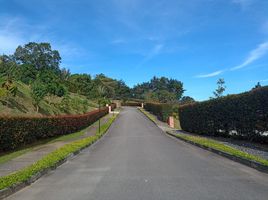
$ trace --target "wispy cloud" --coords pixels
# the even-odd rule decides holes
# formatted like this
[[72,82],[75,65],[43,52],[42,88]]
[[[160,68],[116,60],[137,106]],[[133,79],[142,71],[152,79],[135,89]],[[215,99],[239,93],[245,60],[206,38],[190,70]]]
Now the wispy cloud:
[[259,82],[268,82],[268,79],[262,79],[264,80],[260,80]]
[[203,74],[195,76],[197,78],[208,78],[216,76],[221,74],[225,71],[223,70],[219,70],[211,73],[205,74]]
[[118,38],[113,40],[112,39],[111,44],[121,44],[126,43],[126,40],[125,40],[121,38]]
[[263,42],[265,43],[262,43],[255,49],[250,52],[248,56],[243,63],[239,65],[232,68],[231,67],[232,72],[233,70],[237,70],[245,67],[250,64],[256,60],[257,60],[264,56],[268,51],[268,42]]
[[142,66],[144,64],[160,53],[164,46],[164,44],[158,44],[154,46],[151,50],[144,58],[137,66],[138,67]]
[[[53,49],[59,50],[62,57],[67,60],[72,58],[75,56],[82,55],[83,50],[75,45],[65,42],[64,40],[60,40],[51,34],[47,27],[44,25],[29,24],[24,19],[20,18],[10,17],[0,18],[0,54],[13,54],[16,49],[19,45],[23,45],[29,42],[47,42],[51,43]],[[1,24],[1,21],[6,22]]]

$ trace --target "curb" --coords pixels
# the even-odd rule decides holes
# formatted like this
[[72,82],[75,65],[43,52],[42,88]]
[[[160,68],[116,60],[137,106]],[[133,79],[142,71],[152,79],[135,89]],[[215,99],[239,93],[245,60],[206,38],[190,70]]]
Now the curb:
[[207,147],[203,145],[178,137],[175,135],[169,132],[167,132],[165,133],[177,139],[181,140],[185,142],[201,148],[217,154],[229,159],[235,161],[239,163],[255,169],[261,172],[267,173],[268,175],[268,166],[266,166],[258,162],[250,160],[233,155],[230,154],[210,147]]
[[65,158],[59,161],[52,166],[48,168],[41,170],[43,171],[38,172],[29,178],[29,179],[17,184],[11,186],[7,188],[0,190],[0,200],[1,200],[13,194],[37,181],[38,179],[52,171],[56,170],[59,167],[71,159],[76,156],[84,150],[84,149],[93,147],[96,144],[102,139],[103,139],[106,134],[108,133],[109,129],[115,121],[116,120],[118,116],[117,116],[107,129],[103,135],[98,139],[92,143],[89,144],[74,152],[70,154]]
[[[137,109],[145,116],[147,116],[145,117],[154,123],[154,124],[158,126],[158,125],[155,121],[150,118],[138,107]],[[162,129],[161,128],[161,130],[162,130]]]

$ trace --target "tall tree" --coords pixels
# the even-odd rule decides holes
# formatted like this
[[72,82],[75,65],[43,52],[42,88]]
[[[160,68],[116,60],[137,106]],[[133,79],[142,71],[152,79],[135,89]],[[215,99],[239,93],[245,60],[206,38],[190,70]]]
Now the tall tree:
[[221,79],[218,79],[217,83],[217,87],[215,91],[213,93],[215,98],[219,98],[223,96],[223,94],[226,89],[225,82],[223,78],[219,78]]
[[14,57],[18,64],[26,64],[30,65],[35,66],[37,70],[48,69],[50,69],[57,72],[60,72],[59,67],[60,61],[61,63],[61,58],[59,53],[57,50],[53,50],[51,49],[51,45],[48,43],[39,43],[31,42],[23,46],[18,46],[14,54]]

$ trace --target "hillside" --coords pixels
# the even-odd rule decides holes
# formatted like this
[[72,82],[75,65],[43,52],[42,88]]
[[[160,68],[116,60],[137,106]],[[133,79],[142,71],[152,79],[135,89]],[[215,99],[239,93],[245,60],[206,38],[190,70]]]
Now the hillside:
[[37,112],[35,107],[34,102],[31,96],[31,91],[30,86],[25,84],[21,82],[15,82],[18,89],[17,94],[15,97],[11,95],[7,97],[0,99],[0,115],[9,115],[13,116],[18,115],[34,115],[38,116],[43,115],[51,115],[74,114],[79,114],[87,112],[97,108],[97,104],[92,101],[88,100],[85,96],[72,93],[67,94],[65,97],[51,96],[46,96],[40,103],[39,107],[39,112]]

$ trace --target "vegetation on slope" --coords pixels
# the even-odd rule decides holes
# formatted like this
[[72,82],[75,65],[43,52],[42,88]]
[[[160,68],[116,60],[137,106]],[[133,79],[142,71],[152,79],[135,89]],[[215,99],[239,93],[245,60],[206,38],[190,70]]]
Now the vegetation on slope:
[[30,86],[19,81],[15,82],[18,91],[16,96],[11,95],[7,97],[0,100],[0,114],[9,115],[9,116],[26,115],[36,116],[41,115],[51,115],[74,114],[79,114],[88,112],[94,109],[96,109],[97,105],[94,101],[90,100],[84,96],[76,93],[70,93],[62,97],[54,96],[49,96],[45,97],[39,104],[39,110],[37,113],[34,101],[31,95],[31,90]]

